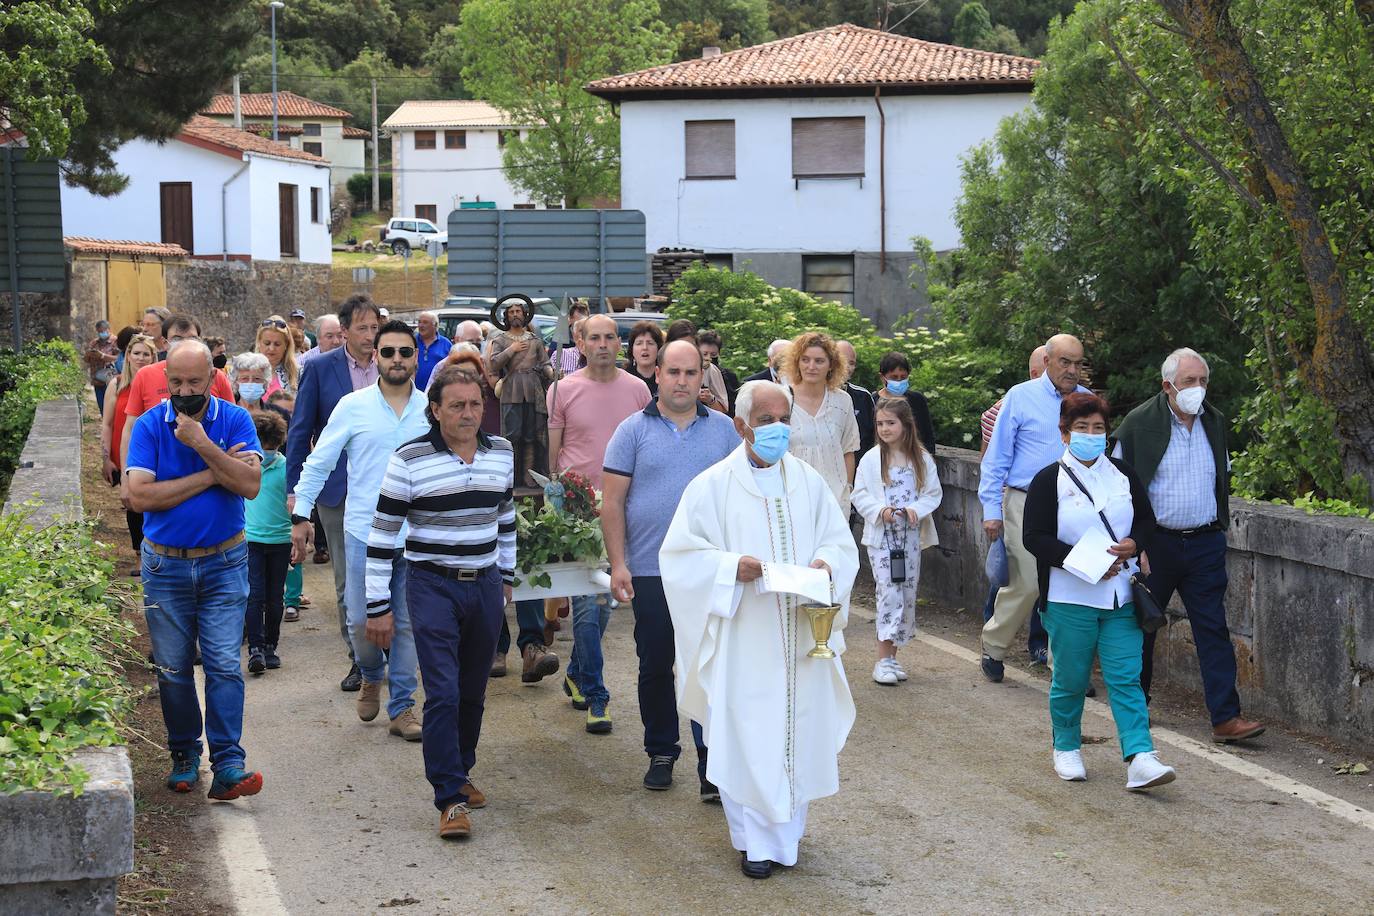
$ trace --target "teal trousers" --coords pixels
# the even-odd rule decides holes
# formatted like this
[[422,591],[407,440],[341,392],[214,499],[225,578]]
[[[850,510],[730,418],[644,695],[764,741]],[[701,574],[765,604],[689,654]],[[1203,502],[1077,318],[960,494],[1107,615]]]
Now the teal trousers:
[[284,607],[299,607],[303,588],[303,570],[301,564],[294,564],[289,567],[286,582],[284,596]]
[[1081,745],[1081,721],[1095,653],[1099,659],[1124,759],[1153,750],[1146,699],[1141,684],[1143,634],[1136,621],[1132,603],[1112,610],[1050,601],[1041,616],[1049,636],[1053,667],[1049,701],[1054,749],[1061,751],[1078,750]]

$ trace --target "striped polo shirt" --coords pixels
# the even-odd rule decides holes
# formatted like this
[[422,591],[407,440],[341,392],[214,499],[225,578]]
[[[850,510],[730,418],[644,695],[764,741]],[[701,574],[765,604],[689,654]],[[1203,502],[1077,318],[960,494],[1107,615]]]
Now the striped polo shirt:
[[404,444],[391,456],[381,486],[368,542],[366,579],[367,615],[374,618],[388,613],[391,575],[402,525],[409,523],[402,555],[412,562],[422,561],[456,569],[480,570],[495,564],[506,584],[513,584],[516,555],[513,448],[506,439],[479,432],[477,450],[471,465],[449,449],[436,425],[429,433]]

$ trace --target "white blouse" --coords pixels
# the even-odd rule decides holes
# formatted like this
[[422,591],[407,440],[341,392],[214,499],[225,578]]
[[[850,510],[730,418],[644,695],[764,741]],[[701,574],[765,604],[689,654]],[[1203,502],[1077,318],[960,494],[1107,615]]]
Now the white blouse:
[[[1130,536],[1134,515],[1129,479],[1103,455],[1090,466],[1084,466],[1065,449],[1061,460],[1093,495],[1091,502],[1061,468],[1058,473],[1058,541],[1073,546],[1091,529],[1106,533],[1098,510],[1104,512],[1115,534],[1114,543]],[[1138,568],[1138,562],[1132,559],[1112,578],[1089,584],[1074,574],[1057,567],[1050,569],[1048,601],[1105,609],[1123,606],[1132,600],[1129,575]]]
[[846,391],[827,389],[817,413],[814,417],[799,404],[794,404],[790,426],[789,453],[807,463],[819,472],[829,486],[846,518],[850,508],[850,485],[844,459],[844,454],[858,451],[860,443],[859,430],[854,416],[852,399]]

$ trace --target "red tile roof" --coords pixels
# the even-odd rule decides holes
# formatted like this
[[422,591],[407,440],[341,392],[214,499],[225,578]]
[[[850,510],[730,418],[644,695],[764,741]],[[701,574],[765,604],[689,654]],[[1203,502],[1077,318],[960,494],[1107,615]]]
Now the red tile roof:
[[198,114],[185,124],[176,138],[182,141],[228,153],[256,153],[323,164],[329,162],[321,157],[292,148],[287,145],[245,130],[241,130]]
[[143,242],[123,240],[108,240],[77,236],[65,236],[63,245],[74,251],[91,254],[152,256],[161,258],[174,257],[186,258],[190,254],[179,245],[170,243]]
[[365,129],[351,126],[345,125],[342,130],[343,139],[362,139],[371,140],[371,132]]
[[[244,122],[243,129],[261,136],[271,138],[272,126],[270,122]],[[297,136],[303,134],[303,128],[299,126],[288,125],[278,123],[278,136]]]
[[847,24],[843,24],[735,51],[708,59],[695,59],[598,80],[587,85],[587,92],[612,100],[658,96],[798,93],[885,88],[907,91],[932,91],[973,87],[989,89],[1029,90],[1038,60],[930,42]]
[[[353,117],[348,111],[321,103],[288,91],[279,91],[277,95],[278,103],[278,117],[308,117],[337,118],[349,119]],[[259,118],[272,116],[272,93],[240,93],[241,112],[244,117]],[[215,96],[202,110],[202,114],[213,115],[234,115],[233,94],[221,94]]]

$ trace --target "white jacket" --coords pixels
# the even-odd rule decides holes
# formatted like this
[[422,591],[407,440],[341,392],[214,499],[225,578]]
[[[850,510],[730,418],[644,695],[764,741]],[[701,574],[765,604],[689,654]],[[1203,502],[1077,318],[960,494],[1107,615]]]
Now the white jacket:
[[[888,506],[881,474],[880,446],[876,445],[859,460],[851,505],[863,518],[865,523],[862,542],[865,546],[878,549],[884,548],[884,525],[879,522],[881,511]],[[931,455],[923,452],[925,467],[925,481],[915,502],[904,508],[912,508],[920,520],[919,537],[920,548],[924,549],[939,544],[932,516],[941,503],[943,493],[935,463]]]

